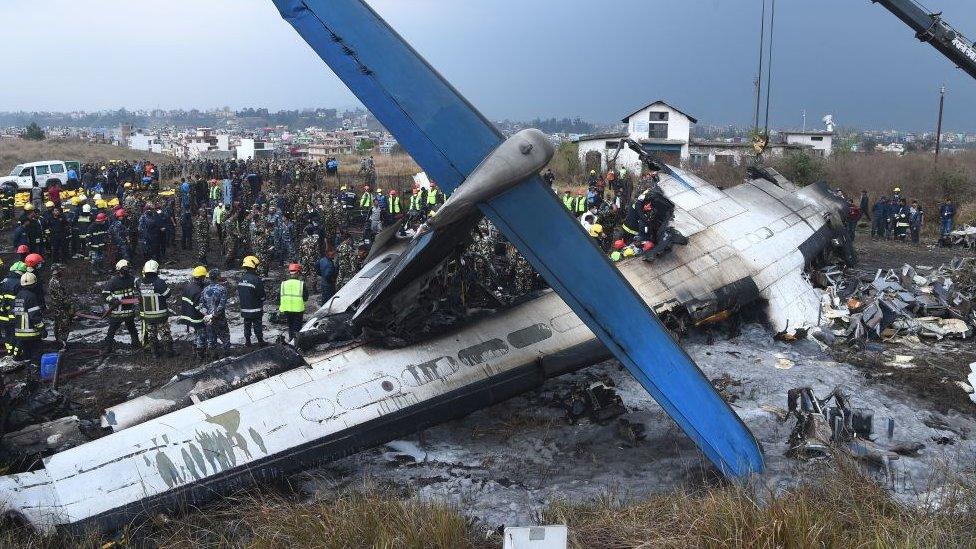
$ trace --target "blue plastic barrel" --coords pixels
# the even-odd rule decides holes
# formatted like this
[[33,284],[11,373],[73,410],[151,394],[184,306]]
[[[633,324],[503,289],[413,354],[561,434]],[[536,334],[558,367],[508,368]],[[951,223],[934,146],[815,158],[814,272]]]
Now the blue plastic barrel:
[[40,377],[42,381],[51,381],[55,379],[58,371],[60,353],[46,353],[41,356],[40,365]]

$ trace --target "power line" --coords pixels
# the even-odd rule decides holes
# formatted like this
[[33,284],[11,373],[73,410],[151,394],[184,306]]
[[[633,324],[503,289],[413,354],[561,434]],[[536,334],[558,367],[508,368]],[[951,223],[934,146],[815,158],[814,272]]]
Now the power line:
[[758,69],[758,76],[756,82],[756,95],[755,118],[754,128],[758,131],[760,119],[760,113],[762,90],[762,80],[764,57],[765,29],[766,11],[766,0],[762,0],[762,7],[759,54]]

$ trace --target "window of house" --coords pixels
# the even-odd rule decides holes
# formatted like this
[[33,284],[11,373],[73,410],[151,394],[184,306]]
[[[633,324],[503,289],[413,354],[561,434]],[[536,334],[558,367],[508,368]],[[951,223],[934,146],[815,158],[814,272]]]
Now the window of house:
[[615,141],[607,141],[605,144],[605,148],[608,149],[617,149],[619,145],[619,142]]
[[709,159],[709,154],[704,154],[694,153],[690,155],[690,160],[692,165],[703,165],[708,163]]
[[649,138],[668,139],[668,123],[651,123],[649,129]]
[[663,121],[665,122],[669,120],[669,112],[659,112],[651,111],[649,114],[649,120],[652,122]]
[[823,136],[811,136],[811,140],[814,141],[822,141],[824,140]]
[[717,153],[716,157],[716,163],[720,163],[728,165],[736,165],[735,156],[731,155],[718,155]]

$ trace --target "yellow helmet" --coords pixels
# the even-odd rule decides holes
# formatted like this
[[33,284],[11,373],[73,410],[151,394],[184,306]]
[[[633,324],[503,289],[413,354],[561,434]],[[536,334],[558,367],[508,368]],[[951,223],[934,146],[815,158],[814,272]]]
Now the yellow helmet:
[[81,201],[79,197],[77,196],[76,196],[71,199],[71,203],[72,205],[76,205],[80,204]]
[[107,207],[107,202],[104,200],[100,199],[96,201],[96,207],[100,209],[103,209]]
[[258,258],[252,255],[253,256],[248,256],[243,259],[242,267],[246,268],[250,268],[252,269],[257,268],[260,262]]
[[197,278],[208,277],[209,273],[206,267],[202,266],[196,266],[192,271],[192,277]]
[[345,185],[344,185],[340,187],[341,192],[342,191],[345,191],[349,188]]
[[634,249],[631,247],[627,247],[623,252],[623,256],[626,257],[633,257],[635,254]]
[[131,182],[127,182],[124,184],[124,188],[130,188],[132,187],[132,183]]
[[589,228],[589,233],[591,237],[596,237],[602,235],[604,230],[601,224],[594,224]]
[[34,210],[34,208],[33,204],[29,203],[26,203],[24,206],[24,210],[26,211],[30,211]]
[[895,187],[897,188],[894,188],[894,192],[899,193],[901,192],[901,189],[899,187]]
[[54,206],[54,202],[49,200],[45,202],[45,207],[48,208],[53,208]]

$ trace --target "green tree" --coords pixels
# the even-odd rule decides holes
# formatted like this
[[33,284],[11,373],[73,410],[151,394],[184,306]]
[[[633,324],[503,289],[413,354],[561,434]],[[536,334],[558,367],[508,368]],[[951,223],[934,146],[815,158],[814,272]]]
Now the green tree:
[[24,139],[39,141],[45,139],[45,134],[44,132],[37,123],[32,121],[27,126],[23,134]]
[[806,153],[798,152],[794,152],[787,155],[783,158],[776,162],[777,168],[786,178],[798,185],[803,186],[825,179],[827,175],[825,164],[823,159]]
[[367,153],[372,150],[375,146],[375,141],[368,139],[361,139],[357,145],[357,152],[363,154]]

